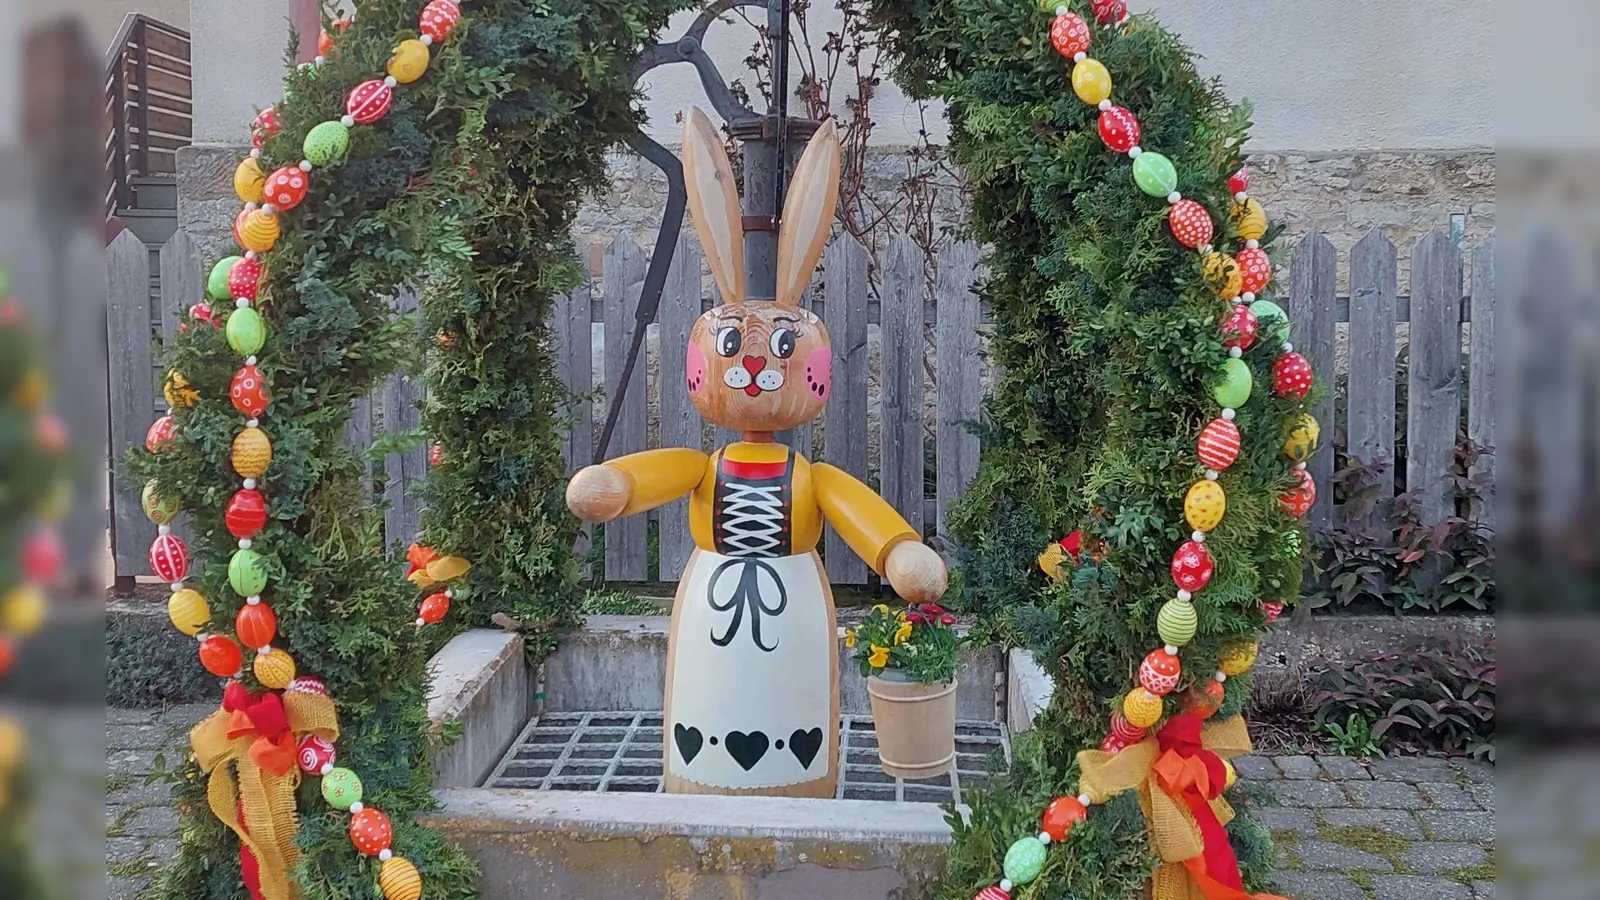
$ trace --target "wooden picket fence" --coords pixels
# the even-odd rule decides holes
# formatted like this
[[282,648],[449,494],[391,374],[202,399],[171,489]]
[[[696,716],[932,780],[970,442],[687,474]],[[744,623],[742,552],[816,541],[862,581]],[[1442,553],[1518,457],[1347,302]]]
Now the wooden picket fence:
[[[1461,246],[1437,229],[1412,248],[1409,292],[1399,291],[1397,248],[1375,230],[1351,251],[1347,296],[1338,293],[1338,253],[1324,235],[1311,233],[1284,255],[1278,300],[1291,316],[1295,343],[1323,376],[1347,378],[1346,400],[1337,417],[1334,392],[1328,390],[1315,413],[1323,424],[1324,446],[1310,463],[1321,490],[1310,520],[1318,527],[1345,521],[1333,502],[1331,437],[1346,434],[1350,453],[1370,462],[1396,460],[1397,337],[1408,342],[1405,482],[1424,497],[1424,515],[1434,519],[1449,512],[1444,481],[1459,431],[1486,446],[1493,446],[1494,237],[1472,247],[1469,279]],[[820,420],[781,437],[809,457],[827,461],[871,483],[924,534],[945,534],[945,509],[966,488],[977,468],[979,445],[967,425],[980,418],[984,387],[992,375],[983,349],[988,313],[972,288],[979,275],[981,251],[968,243],[944,247],[930,260],[905,237],[896,236],[879,262],[876,297],[869,284],[869,253],[848,236],[832,243],[804,302],[827,324],[835,355],[834,391]],[[132,334],[173,335],[180,312],[201,295],[201,266],[192,240],[181,231],[156,251],[125,233],[108,249],[113,459],[142,440],[149,423],[162,412],[159,355]],[[605,416],[605,397],[617,397],[648,259],[632,238],[622,234],[605,249],[599,280],[559,299],[551,325],[561,380],[577,398],[563,452],[570,469],[590,463]],[[608,456],[658,447],[693,446],[711,451],[738,436],[702,422],[685,393],[684,347],[695,318],[718,302],[695,240],[685,235],[678,246],[651,334],[651,351],[631,375]],[[609,581],[674,580],[692,547],[683,500],[644,516],[609,524],[604,531],[604,578]],[[422,387],[398,375],[376,396],[357,405],[348,434],[353,446],[368,446],[376,433],[415,430]],[[426,470],[426,450],[388,456],[383,465],[387,541],[402,545],[414,536],[421,510],[413,486]],[[113,498],[113,542],[119,576],[146,573],[145,551],[154,532],[139,510],[138,487],[119,479]],[[823,545],[829,576],[837,584],[864,584],[870,573],[830,529]],[[1470,409],[1461,415],[1463,384],[1469,388]],[[402,298],[397,309],[414,308],[414,300]]]

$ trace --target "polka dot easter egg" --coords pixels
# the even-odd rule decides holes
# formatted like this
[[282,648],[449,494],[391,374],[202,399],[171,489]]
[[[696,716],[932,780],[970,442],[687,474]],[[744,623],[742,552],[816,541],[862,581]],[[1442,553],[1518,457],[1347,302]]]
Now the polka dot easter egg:
[[310,176],[296,165],[282,168],[274,172],[266,181],[264,189],[265,200],[281,210],[293,209],[304,200],[309,190]]
[[1202,480],[1192,485],[1185,498],[1185,518],[1193,529],[1204,532],[1212,532],[1221,522],[1226,510],[1226,498],[1222,487],[1216,481]]
[[1279,356],[1273,366],[1274,391],[1279,397],[1292,400],[1303,400],[1311,391],[1314,379],[1312,368],[1304,356],[1295,352],[1288,352]]
[[1296,469],[1298,484],[1281,495],[1279,499],[1282,506],[1291,516],[1298,518],[1308,513],[1316,498],[1316,486],[1313,478],[1307,469]]
[[343,160],[349,149],[349,130],[340,121],[325,121],[312,128],[304,140],[302,150],[305,158],[316,166],[323,166],[336,161]]
[[369,80],[352,89],[346,100],[346,112],[357,124],[372,124],[382,119],[390,110],[393,99],[393,90],[382,80]]
[[263,270],[262,264],[257,259],[240,258],[230,269],[227,276],[227,289],[232,299],[245,299],[253,302],[258,298],[259,285]]
[[1272,269],[1270,258],[1265,251],[1258,248],[1246,248],[1238,253],[1235,257],[1241,269],[1243,290],[1252,293],[1259,293],[1265,289],[1271,281]]
[[273,690],[282,690],[294,679],[296,672],[296,665],[290,654],[280,648],[272,647],[267,654],[256,654],[253,664],[253,671],[257,679],[266,687]]
[[366,807],[353,815],[349,828],[352,842],[361,853],[368,856],[377,856],[384,850],[389,848],[393,837],[392,826],[387,816],[376,808]]
[[419,21],[419,30],[432,43],[441,43],[448,39],[459,23],[461,16],[459,5],[451,0],[433,0],[422,11]]
[[190,563],[187,547],[183,540],[172,534],[158,535],[149,550],[149,561],[152,572],[163,581],[172,582],[181,581],[188,575]]
[[1224,347],[1247,350],[1255,343],[1259,326],[1257,318],[1246,304],[1236,304],[1224,320],[1222,327]]
[[1210,242],[1214,233],[1214,226],[1209,214],[1202,205],[1195,201],[1184,199],[1172,205],[1169,214],[1169,224],[1174,237],[1186,247],[1195,248]]

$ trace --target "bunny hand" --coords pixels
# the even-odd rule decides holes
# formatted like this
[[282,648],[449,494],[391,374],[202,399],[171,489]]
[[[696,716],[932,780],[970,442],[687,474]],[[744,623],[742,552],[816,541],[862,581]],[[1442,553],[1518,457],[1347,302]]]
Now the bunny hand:
[[938,553],[923,543],[913,540],[904,540],[894,546],[885,560],[884,575],[896,593],[911,604],[938,602],[945,592],[948,584],[947,568]]
[[618,469],[603,464],[586,467],[577,472],[569,482],[566,493],[566,501],[570,510],[583,521],[591,523],[605,523],[617,518],[629,505],[633,492],[633,483],[628,474]]

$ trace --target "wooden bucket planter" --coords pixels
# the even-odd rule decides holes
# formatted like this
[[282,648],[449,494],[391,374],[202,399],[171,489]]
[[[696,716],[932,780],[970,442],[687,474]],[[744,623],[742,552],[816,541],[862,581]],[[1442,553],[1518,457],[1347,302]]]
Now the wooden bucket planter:
[[892,669],[866,680],[878,743],[880,762],[885,773],[894,778],[913,780],[933,778],[944,774],[953,766],[955,755],[956,681],[931,684],[916,683],[898,671]]

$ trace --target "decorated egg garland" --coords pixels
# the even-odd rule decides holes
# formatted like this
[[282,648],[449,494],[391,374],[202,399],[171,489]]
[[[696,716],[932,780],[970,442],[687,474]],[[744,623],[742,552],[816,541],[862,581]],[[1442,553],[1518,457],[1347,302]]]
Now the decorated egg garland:
[[[284,231],[282,216],[308,201],[314,168],[343,162],[349,151],[352,127],[380,122],[392,108],[395,88],[424,78],[431,61],[431,46],[447,39],[459,25],[462,11],[454,0],[432,0],[418,17],[419,37],[398,40],[383,77],[367,80],[349,90],[341,114],[310,129],[299,146],[305,156],[267,174],[262,165],[263,147],[282,129],[275,108],[264,110],[251,125],[253,151],[234,171],[233,186],[243,206],[233,222],[234,238],[245,254],[220,260],[207,275],[207,299],[213,303],[233,302],[226,316],[206,304],[204,317],[192,311],[191,316],[223,328],[229,345],[243,360],[229,386],[229,400],[246,422],[232,440],[231,466],[242,482],[228,499],[223,522],[239,544],[228,565],[228,584],[244,601],[233,621],[235,638],[208,632],[213,612],[203,596],[183,583],[190,566],[187,547],[167,526],[178,513],[178,502],[160,496],[153,483],[146,488],[142,506],[161,531],[150,552],[151,568],[173,587],[167,611],[176,629],[197,639],[201,666],[220,678],[233,679],[222,714],[225,718],[233,701],[280,704],[292,725],[306,702],[321,704],[332,717],[327,690],[318,679],[298,675],[294,657],[271,643],[279,637],[279,619],[263,595],[269,587],[268,562],[253,546],[271,518],[269,498],[260,488],[273,459],[272,439],[260,425],[271,404],[270,383],[256,356],[267,346],[268,328],[255,304],[262,301],[263,255],[275,249]],[[296,733],[299,770],[321,778],[321,793],[333,808],[351,811],[350,838],[359,851],[380,861],[379,886],[387,900],[419,900],[424,890],[418,868],[392,851],[394,829],[384,812],[362,806],[362,783],[353,771],[337,768],[333,742],[319,730]],[[442,583],[466,573],[464,559],[433,556],[414,565],[428,582],[412,577],[424,590],[440,585],[423,603],[417,625],[442,621],[455,593]],[[164,388],[173,409],[187,409],[200,395],[178,372],[170,372]],[[146,437],[146,449],[155,453],[175,441],[177,426],[171,414],[154,423]],[[268,694],[250,694],[237,680],[244,676],[246,649],[253,651],[250,670]],[[319,41],[319,66],[335,49],[335,39],[324,33]],[[341,19],[335,30],[343,33],[351,24]],[[336,738],[337,727],[324,732]]]
[[[1216,222],[1202,204],[1181,195],[1177,170],[1168,157],[1139,147],[1142,128],[1134,112],[1111,102],[1113,77],[1103,64],[1090,57],[1093,34],[1082,17],[1058,4],[1050,28],[1050,42],[1072,67],[1070,83],[1077,97],[1099,109],[1098,132],[1107,149],[1130,157],[1134,182],[1142,193],[1168,201],[1168,223],[1175,241],[1202,254],[1198,271],[1221,299],[1233,305],[1220,322],[1221,343],[1228,355],[1209,389],[1222,411],[1203,428],[1195,445],[1204,473],[1185,493],[1184,515],[1193,532],[1173,555],[1171,568],[1177,596],[1162,603],[1156,628],[1165,646],[1152,651],[1140,665],[1136,685],[1115,705],[1101,750],[1112,755],[1146,739],[1165,715],[1164,699],[1182,683],[1181,649],[1194,639],[1200,622],[1192,599],[1209,584],[1217,565],[1206,546],[1207,533],[1222,525],[1226,512],[1226,492],[1217,479],[1238,459],[1242,443],[1235,412],[1251,398],[1253,375],[1241,356],[1263,338],[1282,353],[1273,366],[1274,392],[1298,402],[1309,394],[1314,379],[1309,364],[1287,344],[1288,325],[1280,307],[1257,296],[1272,282],[1271,260],[1258,244],[1269,230],[1265,211],[1249,194],[1249,171],[1241,166],[1226,182],[1234,198],[1228,213],[1243,247],[1232,257],[1212,247]],[[979,889],[973,900],[1010,900],[1013,888],[1030,883],[1043,870],[1049,843],[1067,838],[1062,809],[1086,809],[1096,798],[1083,793],[1054,800],[1043,814],[1039,835],[1019,839],[1005,852],[1000,883]],[[1224,679],[1247,672],[1256,659],[1256,644],[1239,640],[1222,648],[1214,675],[1185,689],[1178,703],[1183,713],[1203,720],[1215,714],[1224,699]],[[1313,503],[1316,489],[1303,461],[1316,448],[1316,421],[1302,413],[1285,428],[1283,445],[1299,483],[1279,498],[1288,515],[1303,515]],[[1091,10],[1100,24],[1122,23],[1128,14],[1125,0],[1091,0]],[[1281,614],[1283,604],[1269,601],[1261,606],[1268,625]],[[1260,331],[1263,319],[1272,319],[1270,333]],[[1235,776],[1224,760],[1230,787]]]

